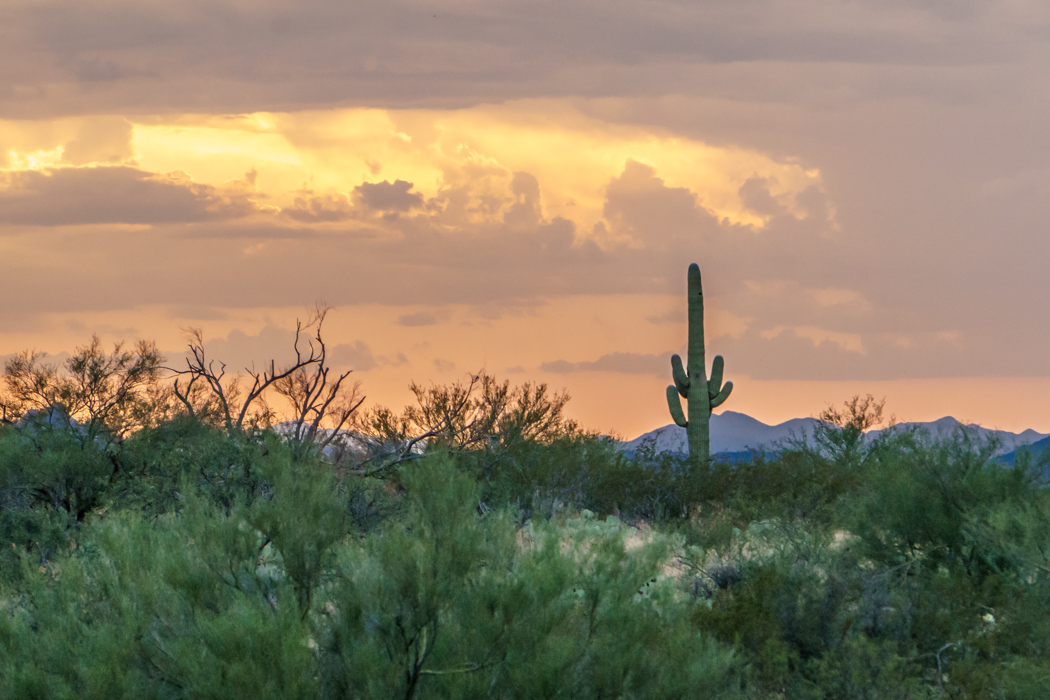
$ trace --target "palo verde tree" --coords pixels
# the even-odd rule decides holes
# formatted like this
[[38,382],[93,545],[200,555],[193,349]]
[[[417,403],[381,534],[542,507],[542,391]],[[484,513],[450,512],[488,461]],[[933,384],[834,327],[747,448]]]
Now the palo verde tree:
[[400,414],[384,406],[373,407],[360,422],[361,437],[366,443],[363,457],[354,470],[359,475],[376,475],[400,463],[421,457],[425,452],[440,447],[453,454],[483,450],[500,453],[525,443],[548,444],[561,437],[581,434],[576,423],[564,417],[563,410],[570,397],[565,392],[551,392],[546,384],[528,382],[513,388],[507,380],[501,381],[482,371],[471,375],[467,383],[425,386],[413,382],[410,386],[418,405],[408,405]]
[[80,428],[74,432],[90,443],[100,436],[119,441],[149,420],[148,414],[163,400],[163,391],[157,386],[163,358],[153,341],[140,340],[129,349],[123,342],[115,343],[111,352],[107,352],[96,334],[87,345],[80,347],[61,365],[47,362],[45,353],[26,351],[17,354],[5,362],[0,400],[0,421],[9,422],[36,415],[53,427],[59,426],[70,430],[79,423]]
[[[700,268],[694,263],[688,267],[688,366],[684,369],[680,355],[674,354],[671,358],[672,373],[675,384],[667,387],[666,394],[671,415],[677,425],[686,428],[691,462],[692,466],[707,465],[710,455],[710,433],[709,424],[712,409],[722,404],[732,391],[732,382],[722,383],[724,360],[720,355],[714,358],[710,380],[706,375],[704,336],[704,312]],[[688,400],[688,419],[682,408],[679,395]]]

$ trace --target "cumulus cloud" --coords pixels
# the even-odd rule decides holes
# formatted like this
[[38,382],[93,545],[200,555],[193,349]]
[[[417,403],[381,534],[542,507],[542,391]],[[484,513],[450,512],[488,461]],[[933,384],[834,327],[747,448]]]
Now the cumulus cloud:
[[57,226],[77,224],[145,224],[184,223],[244,217],[258,210],[254,202],[243,194],[226,193],[213,186],[195,183],[179,173],[161,175],[126,166],[108,167],[68,167],[0,173],[0,223],[39,226]]
[[354,188],[355,199],[368,209],[391,212],[406,212],[414,208],[422,207],[424,202],[422,194],[411,192],[413,183],[398,179],[393,182],[383,181],[376,183],[363,183]]
[[308,192],[294,198],[292,205],[284,208],[282,214],[296,221],[307,223],[329,223],[359,219],[370,212],[378,212],[386,215],[387,219],[395,219],[399,215],[424,206],[424,199],[422,193],[412,192],[413,183],[398,179],[393,182],[385,181],[374,183],[365,182],[353,188],[352,197],[342,193],[316,194]]
[[282,209],[281,214],[297,221],[309,223],[335,222],[348,220],[354,217],[354,208],[346,195],[339,193],[324,195],[317,195],[309,194],[305,196],[296,197],[292,205]]
[[684,187],[668,187],[652,166],[629,160],[620,175],[610,180],[607,190],[604,212],[605,221],[614,236],[631,240],[648,247],[657,246],[665,248],[676,243],[695,241],[719,229],[720,223],[712,213],[701,206],[695,193]]

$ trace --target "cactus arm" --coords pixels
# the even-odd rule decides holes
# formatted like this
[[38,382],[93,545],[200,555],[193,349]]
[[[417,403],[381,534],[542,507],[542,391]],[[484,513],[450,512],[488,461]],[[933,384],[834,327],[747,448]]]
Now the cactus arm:
[[675,354],[671,356],[672,373],[675,384],[680,395],[684,398],[688,398],[688,390],[690,383],[689,378],[683,366],[682,360],[679,355]]
[[[675,424],[685,429],[689,452],[690,468],[705,467],[710,462],[710,420],[713,408],[722,404],[728,397],[732,389],[732,382],[722,383],[725,362],[721,356],[714,357],[710,381],[706,375],[704,331],[704,309],[701,273],[698,265],[694,263],[689,265],[687,276],[688,333],[687,360],[685,368],[680,355],[673,355],[671,360],[674,385],[668,386],[666,391],[669,409]],[[687,414],[683,409],[682,398],[688,401]]]
[[733,387],[733,383],[730,381],[725,383],[725,384],[719,393],[710,400],[710,405],[712,409],[722,404],[729,396]]
[[673,385],[669,385],[666,390],[668,405],[671,415],[676,425],[684,428],[688,428],[688,422],[684,414],[678,394],[678,389]]
[[717,355],[714,359],[710,378],[708,384],[708,389],[709,395],[712,399],[719,394],[721,390],[724,370],[724,360],[721,355]]

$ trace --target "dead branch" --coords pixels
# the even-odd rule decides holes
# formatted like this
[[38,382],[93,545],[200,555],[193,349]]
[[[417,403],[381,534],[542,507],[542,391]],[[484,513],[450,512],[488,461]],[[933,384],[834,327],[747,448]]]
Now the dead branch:
[[246,420],[255,409],[266,404],[265,394],[271,388],[288,400],[292,408],[291,432],[286,436],[296,447],[324,449],[339,436],[363,402],[365,397],[359,395],[359,385],[346,382],[353,370],[335,376],[328,365],[328,349],[323,337],[323,323],[330,308],[319,304],[307,322],[297,320],[294,343],[295,361],[285,368],[278,368],[274,360],[270,360],[268,368],[260,372],[252,368],[244,368],[251,384],[245,388],[242,399],[240,384],[236,380],[226,381],[226,363],[207,358],[201,329],[190,329],[186,369],[174,369],[174,394],[192,417],[201,411],[202,394],[209,395],[218,408],[228,432],[238,433],[244,430]]

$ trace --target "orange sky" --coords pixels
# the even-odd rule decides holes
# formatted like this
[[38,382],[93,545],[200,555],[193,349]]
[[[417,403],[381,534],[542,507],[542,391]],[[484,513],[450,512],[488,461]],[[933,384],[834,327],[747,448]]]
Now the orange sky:
[[573,1],[547,7],[405,0],[354,11],[339,3],[221,2],[195,9],[145,4],[16,1],[0,12],[0,289],[0,356],[31,347],[61,354],[97,333],[110,340],[150,337],[177,358],[186,326],[202,327],[214,353],[235,366],[287,353],[294,321],[321,299],[335,307],[326,327],[339,364],[354,369],[371,401],[396,405],[407,401],[409,381],[452,382],[482,368],[513,381],[539,380],[569,391],[571,412],[587,426],[631,437],[669,422],[664,397],[670,354],[685,349],[685,268],[698,261],[706,284],[708,357],[720,352],[736,388],[725,407],[771,423],[816,413],[855,394],[875,393],[900,420],[930,420],[946,415],[998,428],[1050,430],[1050,277],[1046,273],[1050,142],[1045,133],[1047,55],[1023,28],[1050,22],[1041,4],[1020,2],[999,13],[926,5],[771,3],[674,2],[647,8]]

